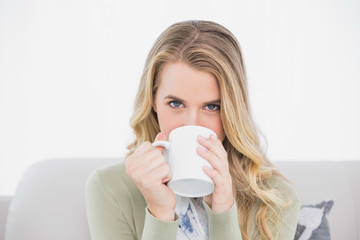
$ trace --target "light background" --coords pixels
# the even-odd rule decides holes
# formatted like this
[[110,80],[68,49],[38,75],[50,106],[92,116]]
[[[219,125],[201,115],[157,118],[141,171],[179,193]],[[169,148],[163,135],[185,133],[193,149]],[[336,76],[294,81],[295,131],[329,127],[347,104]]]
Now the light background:
[[11,195],[26,168],[37,161],[56,158],[81,158],[122,157],[126,152],[126,145],[132,141],[132,133],[129,124],[134,99],[146,56],[157,36],[173,22],[191,19],[202,19],[216,21],[231,30],[239,40],[243,51],[248,73],[251,106],[257,124],[267,139],[268,158],[275,161],[290,160],[360,160],[360,106],[359,82],[360,78],[360,1],[345,0],[293,1],[238,0],[128,1],[102,0],[0,0],[0,195]]

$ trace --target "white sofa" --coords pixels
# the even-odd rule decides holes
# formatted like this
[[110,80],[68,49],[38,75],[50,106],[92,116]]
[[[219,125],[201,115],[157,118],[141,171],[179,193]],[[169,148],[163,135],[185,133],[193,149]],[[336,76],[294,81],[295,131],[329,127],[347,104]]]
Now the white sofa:
[[[60,160],[51,160],[39,162],[30,167],[24,174],[13,197],[0,196],[0,240],[90,240],[87,223],[84,199],[84,186],[89,175],[96,168],[119,161],[121,159],[62,159]],[[360,161],[282,161],[274,163],[289,180],[293,182],[302,198],[303,204],[313,204],[330,199],[334,200],[334,205],[328,217],[332,239],[360,240]]]

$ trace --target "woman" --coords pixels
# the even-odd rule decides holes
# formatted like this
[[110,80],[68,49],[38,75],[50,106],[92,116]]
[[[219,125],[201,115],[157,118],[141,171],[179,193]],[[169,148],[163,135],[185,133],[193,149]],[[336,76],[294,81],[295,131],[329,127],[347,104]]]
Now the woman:
[[[86,198],[90,230],[93,239],[257,239],[294,239],[299,207],[299,200],[295,190],[267,160],[260,146],[256,130],[250,113],[245,69],[239,44],[232,33],[219,24],[207,21],[188,21],[175,24],[166,29],[156,41],[148,56],[137,96],[131,124],[137,139],[128,147],[129,151],[125,162],[99,169],[90,177],[87,185]],[[158,140],[166,140],[173,129],[186,125],[198,125],[212,129],[217,136],[206,139],[199,137],[198,141],[206,149],[197,153],[208,161],[214,169],[203,167],[204,172],[213,180],[215,188],[212,194],[201,199],[186,199],[176,196],[166,184],[171,178],[171,171],[163,156],[161,148],[154,148],[151,143]],[[191,222],[188,215],[179,214],[179,205],[185,201],[185,208],[192,206],[190,211],[195,222]]]

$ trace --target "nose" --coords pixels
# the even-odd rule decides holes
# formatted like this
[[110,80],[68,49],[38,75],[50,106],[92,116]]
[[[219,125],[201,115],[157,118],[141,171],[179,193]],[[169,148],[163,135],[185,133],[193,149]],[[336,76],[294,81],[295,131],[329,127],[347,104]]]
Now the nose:
[[200,115],[198,111],[194,109],[192,110],[187,111],[185,118],[184,125],[200,125]]

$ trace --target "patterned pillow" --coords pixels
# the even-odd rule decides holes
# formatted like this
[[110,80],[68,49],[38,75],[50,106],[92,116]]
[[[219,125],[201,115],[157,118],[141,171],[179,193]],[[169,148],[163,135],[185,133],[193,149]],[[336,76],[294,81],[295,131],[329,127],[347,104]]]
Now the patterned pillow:
[[324,201],[318,204],[314,205],[305,205],[301,207],[295,238],[295,240],[331,240],[329,225],[326,216],[329,213],[333,206],[334,202],[332,199],[328,201]]

